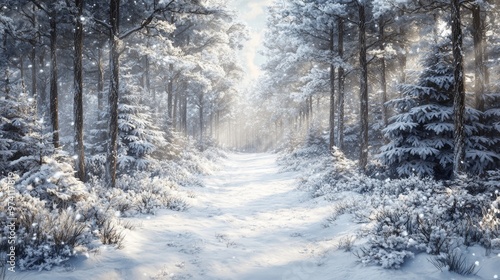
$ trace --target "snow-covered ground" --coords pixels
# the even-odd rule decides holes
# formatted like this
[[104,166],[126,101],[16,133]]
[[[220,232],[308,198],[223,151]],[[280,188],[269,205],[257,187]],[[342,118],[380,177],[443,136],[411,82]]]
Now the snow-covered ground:
[[[359,263],[353,254],[337,248],[340,240],[353,237],[362,226],[353,222],[349,214],[343,215],[330,224],[325,220],[332,214],[332,204],[321,198],[311,199],[309,194],[297,189],[296,172],[280,172],[274,154],[229,154],[221,170],[205,178],[206,188],[192,188],[194,198],[190,198],[191,208],[184,212],[161,211],[155,216],[142,216],[123,219],[135,225],[135,229],[127,230],[123,249],[102,246],[98,252],[82,255],[72,260],[64,267],[55,267],[52,271],[34,272],[19,272],[7,275],[13,279],[107,279],[254,279],[258,280],[269,279],[495,279],[500,275],[500,257],[484,258],[484,249],[477,247],[470,248],[470,261],[478,261],[481,268],[478,275],[466,278],[453,273],[438,271],[427,259],[428,255],[420,254],[399,270],[389,270],[376,266],[367,266]],[[343,193],[348,196],[355,194]]]

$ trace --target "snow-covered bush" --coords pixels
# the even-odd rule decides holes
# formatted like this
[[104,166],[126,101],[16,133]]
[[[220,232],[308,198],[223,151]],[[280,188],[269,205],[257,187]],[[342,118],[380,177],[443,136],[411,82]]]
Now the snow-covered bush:
[[[412,253],[425,251],[430,254],[446,253],[454,248],[464,245],[483,244],[489,238],[481,227],[480,221],[483,217],[483,209],[489,206],[490,200],[487,195],[471,195],[461,186],[448,187],[430,180],[418,182],[418,179],[408,181],[407,187],[404,180],[396,180],[394,185],[390,181],[386,181],[371,197],[371,204],[373,208],[371,216],[373,223],[369,241],[362,250],[360,256],[366,262],[371,261],[380,264],[385,267],[399,267],[404,259]],[[388,193],[383,189],[392,189]],[[398,256],[398,258],[392,258],[387,256]]]
[[7,239],[11,230],[7,217],[10,212],[7,208],[7,200],[15,202],[15,206],[12,212],[15,216],[16,226],[15,232],[16,236],[16,255],[20,269],[49,269],[54,265],[58,265],[75,255],[75,251],[77,247],[81,246],[85,247],[91,240],[91,236],[87,224],[83,221],[76,207],[72,206],[65,208],[59,208],[57,204],[45,201],[28,193],[23,193],[16,189],[12,190],[12,184],[7,184],[7,178],[0,181],[0,193],[5,194],[1,197],[2,201],[0,208],[0,229],[2,233],[2,238],[0,241],[2,251],[7,251],[8,246],[12,246]]
[[59,155],[55,154],[52,158],[43,158],[43,165],[36,165],[30,170],[24,173],[19,180],[18,189],[22,194],[29,193],[32,197],[36,197],[51,205],[57,205],[57,208],[62,209],[73,206],[79,201],[84,200],[88,194],[87,187],[80,181],[74,177],[74,170],[70,164],[66,163],[71,161],[65,154]]
[[468,263],[465,255],[461,252],[459,248],[457,248],[447,253],[442,253],[435,257],[429,260],[433,265],[441,271],[446,268],[450,271],[455,272],[461,275],[472,275],[477,273],[478,269],[475,263]]
[[[355,162],[346,159],[340,151],[334,150],[332,154],[324,153],[314,155],[315,149],[304,145],[289,155],[281,155],[279,163],[286,167],[290,166],[301,172],[300,185],[311,191],[314,197],[321,197],[333,203],[333,215],[328,219],[333,220],[345,213],[352,213],[357,222],[367,223],[368,228],[358,234],[365,236],[367,241],[353,250],[364,263],[377,263],[386,268],[398,268],[408,259],[417,254],[423,252],[436,255],[447,254],[455,248],[477,244],[492,248],[498,235],[498,203],[491,200],[496,198],[494,184],[488,183],[487,179],[480,179],[472,177],[461,177],[454,181],[437,181],[431,178],[423,178],[416,176],[410,176],[404,179],[374,178],[358,171]],[[356,207],[356,203],[347,203],[346,196],[363,202],[363,207]],[[495,172],[490,172],[494,178]],[[497,179],[490,179],[495,183]]]

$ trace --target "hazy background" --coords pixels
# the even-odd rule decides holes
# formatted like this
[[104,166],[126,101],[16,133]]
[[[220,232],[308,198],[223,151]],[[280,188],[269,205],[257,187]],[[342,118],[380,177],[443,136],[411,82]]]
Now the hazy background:
[[243,65],[246,69],[247,73],[247,79],[244,84],[246,84],[257,78],[260,73],[260,66],[264,61],[264,57],[258,53],[262,48],[262,44],[266,23],[266,7],[272,4],[273,0],[260,0],[256,1],[240,0],[233,0],[229,2],[241,15],[241,20],[247,23],[250,29],[250,39],[245,46],[241,53]]

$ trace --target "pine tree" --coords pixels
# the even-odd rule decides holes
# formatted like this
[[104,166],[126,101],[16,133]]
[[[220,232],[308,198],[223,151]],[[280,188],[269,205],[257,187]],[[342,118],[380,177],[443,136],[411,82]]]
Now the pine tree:
[[166,141],[164,137],[164,133],[159,130],[152,122],[149,108],[141,104],[140,100],[142,89],[138,86],[128,85],[122,90],[123,95],[120,99],[118,107],[118,127],[119,131],[118,156],[118,167],[120,171],[131,170],[144,170],[153,162],[152,154],[159,148],[166,147]]
[[[399,114],[391,118],[391,123],[384,131],[387,139],[391,139],[390,143],[382,147],[380,157],[383,163],[387,164],[393,175],[404,176],[416,175],[421,176],[433,176],[437,178],[448,178],[452,175],[454,143],[453,104],[454,90],[453,63],[450,41],[444,40],[432,47],[423,62],[425,69],[421,72],[417,85],[403,85],[403,98],[390,101],[389,104],[393,105],[399,110]],[[487,149],[488,138],[480,135],[482,125],[479,123],[481,112],[469,107],[465,111],[466,157],[465,164],[468,171],[474,174],[481,174],[490,167],[497,158],[495,154]]]

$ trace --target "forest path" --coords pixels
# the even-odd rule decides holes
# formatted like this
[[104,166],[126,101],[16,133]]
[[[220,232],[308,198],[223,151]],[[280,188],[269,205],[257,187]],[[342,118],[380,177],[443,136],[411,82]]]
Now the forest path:
[[[355,235],[360,226],[353,222],[349,214],[341,216],[325,228],[326,220],[333,212],[333,204],[322,198],[310,199],[310,194],[296,189],[298,172],[280,172],[274,154],[233,154],[223,161],[223,169],[203,178],[207,187],[186,188],[193,192],[194,198],[187,198],[192,207],[182,213],[163,209],[154,216],[140,216],[123,219],[136,225],[135,229],[125,231],[124,248],[119,250],[109,246],[102,246],[97,254],[82,255],[70,261],[66,267],[54,267],[51,271],[33,272],[23,272],[11,279],[64,280],[96,279],[103,280],[199,279],[203,280],[224,279],[244,280],[367,279],[466,279],[458,276],[441,273],[429,263],[425,254],[419,255],[402,270],[385,270],[378,266],[365,266],[359,263],[353,253],[339,251],[336,246],[341,238]],[[354,194],[348,193],[338,199],[350,198]]]
[[174,240],[168,241],[180,247],[173,246],[165,253],[172,261],[165,263],[164,274],[169,273],[172,279],[294,279],[293,275],[311,267],[313,262],[308,262],[318,252],[314,240],[314,233],[320,231],[322,222],[330,212],[330,206],[318,207],[302,201],[309,196],[305,193],[296,189],[296,173],[280,172],[276,162],[276,155],[268,154],[229,154],[225,160],[223,169],[205,178],[206,188],[199,189],[197,195],[198,203],[185,213],[177,213],[178,217],[165,216],[160,224],[167,230],[172,230],[178,233]]
[[42,280],[71,279],[133,280],[142,279],[253,279],[257,280],[274,279],[310,279],[311,274],[321,269],[317,262],[324,250],[318,242],[325,233],[323,225],[327,216],[331,213],[331,205],[308,199],[310,195],[297,189],[296,172],[280,172],[275,154],[252,154],[230,153],[222,162],[220,170],[204,177],[205,187],[187,188],[195,198],[186,198],[191,207],[182,213],[163,209],[154,216],[142,215],[124,220],[136,225],[135,229],[125,231],[124,248],[119,250],[109,246],[102,246],[97,254],[82,255],[69,261],[67,267],[55,267],[50,271],[20,273],[21,278]]

